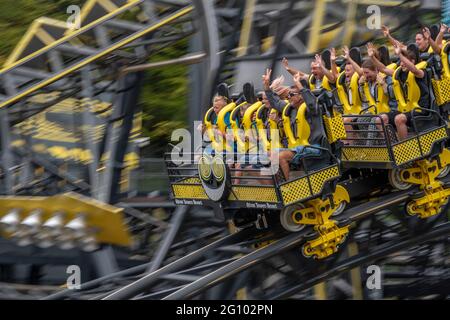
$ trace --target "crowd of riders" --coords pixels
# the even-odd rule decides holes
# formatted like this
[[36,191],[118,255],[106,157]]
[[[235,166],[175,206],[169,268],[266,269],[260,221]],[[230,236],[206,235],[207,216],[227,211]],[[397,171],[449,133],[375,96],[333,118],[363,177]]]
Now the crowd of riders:
[[[249,108],[259,101],[257,107],[253,109],[243,141],[253,134],[253,139],[270,141],[270,130],[276,129],[280,134],[279,142],[266,149],[270,157],[271,150],[278,149],[276,155],[281,170],[285,177],[289,177],[290,162],[299,161],[304,154],[320,152],[307,138],[312,132],[298,132],[307,130],[298,125],[298,120],[305,112],[305,101],[312,98],[311,92],[324,91],[330,92],[343,117],[346,130],[351,133],[358,116],[369,114],[376,115],[376,126],[381,126],[381,121],[386,126],[393,128],[393,138],[397,141],[406,140],[411,132],[413,112],[425,115],[433,108],[434,94],[430,76],[427,72],[431,61],[449,65],[448,56],[448,44],[445,36],[450,30],[445,24],[432,28],[425,27],[415,34],[415,42],[407,45],[393,37],[388,27],[383,26],[382,31],[388,45],[378,47],[369,42],[361,50],[344,46],[340,50],[333,48],[326,50],[326,54],[316,54],[310,65],[310,73],[294,68],[285,57],[282,64],[287,73],[273,79],[272,70],[267,69],[262,76],[262,91],[256,95],[255,101],[235,101],[235,107],[223,113],[225,107],[232,102],[229,96],[218,94],[214,97],[209,126],[214,135],[235,143],[234,150],[239,137],[235,129],[244,127],[244,118]],[[285,75],[293,78],[290,85],[285,85]],[[204,132],[208,130],[207,120],[199,129]],[[395,54],[395,58],[389,58],[389,50]],[[353,144],[350,138],[344,144]],[[263,138],[261,128],[266,129]],[[360,51],[365,53],[362,59]]]

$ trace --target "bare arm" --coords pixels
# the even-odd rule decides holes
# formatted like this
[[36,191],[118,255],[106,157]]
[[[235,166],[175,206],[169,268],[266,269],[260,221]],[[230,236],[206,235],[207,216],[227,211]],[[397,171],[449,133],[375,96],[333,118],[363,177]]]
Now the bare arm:
[[315,59],[316,63],[319,65],[322,70],[324,74],[332,84],[336,82],[336,79],[333,73],[325,67],[324,63],[320,55],[316,54]]
[[406,45],[402,44],[399,40],[395,39],[390,33],[390,29],[387,26],[383,25],[382,28],[383,33],[385,37],[387,37],[392,46],[400,46],[402,50],[406,50],[407,49]]
[[309,76],[309,75],[301,71],[294,68],[290,67],[287,59],[285,58],[283,58],[282,61],[282,63],[286,70],[287,71],[293,76],[294,76],[299,73],[302,77]]
[[336,52],[335,48],[332,48],[331,50],[331,54],[330,58],[331,62],[331,71],[333,74],[335,80],[334,83],[335,83],[339,75],[339,72],[336,63]]
[[361,76],[363,75],[363,71],[361,67],[351,58],[349,52],[350,52],[348,47],[346,46],[345,45],[343,49],[344,51],[345,59],[350,62],[355,70],[359,76]]
[[399,46],[395,47],[395,52],[408,70],[413,73],[416,77],[421,78],[423,78],[425,75],[424,71],[416,68],[416,66],[408,59],[404,56],[400,48]]
[[301,81],[301,75],[302,74],[298,73],[297,74],[293,76],[293,80],[294,84],[300,91],[304,89],[303,84],[302,86],[300,79]]
[[394,70],[388,68],[380,61],[378,59],[375,55],[375,48],[373,44],[372,43],[368,43],[367,46],[368,55],[371,59],[379,71],[384,73],[384,74],[392,76],[394,72]]
[[[436,54],[440,54],[442,47],[442,45],[440,46],[439,47],[438,43],[433,40],[431,36],[431,32],[430,32],[429,28],[425,27],[426,28],[423,28],[422,32],[425,38],[429,43]],[[441,42],[442,43],[442,39]]]
[[444,24],[441,24],[440,31],[436,38],[436,40],[435,42],[437,47],[439,47],[439,52],[436,52],[434,47],[433,46],[433,50],[435,51],[435,53],[440,54],[443,46],[442,44],[444,36],[445,31],[448,29],[448,26]]

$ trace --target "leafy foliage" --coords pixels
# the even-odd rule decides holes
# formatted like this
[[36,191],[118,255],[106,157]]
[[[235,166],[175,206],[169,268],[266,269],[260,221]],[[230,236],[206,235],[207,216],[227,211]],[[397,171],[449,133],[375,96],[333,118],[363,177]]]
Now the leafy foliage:
[[[146,72],[146,79],[141,92],[140,104],[144,112],[143,117],[144,122],[143,135],[151,137],[151,147],[152,153],[160,153],[166,144],[171,133],[174,129],[186,126],[187,94],[188,81],[187,77],[188,67],[180,65],[175,65],[150,70]],[[87,0],[1,0],[0,5],[0,26],[2,33],[0,44],[0,65],[4,63],[10,53],[35,19],[44,16],[64,21],[69,17],[66,12],[68,5],[83,5]],[[150,58],[152,62],[179,57],[187,52],[187,40],[183,40],[176,45],[161,50]]]

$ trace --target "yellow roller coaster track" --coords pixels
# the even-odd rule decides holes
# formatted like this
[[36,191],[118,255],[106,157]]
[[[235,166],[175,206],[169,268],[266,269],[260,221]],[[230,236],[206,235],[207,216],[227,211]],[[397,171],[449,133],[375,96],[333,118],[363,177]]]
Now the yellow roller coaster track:
[[[145,28],[106,48],[98,53],[86,58],[72,66],[57,73],[51,77],[40,82],[26,89],[14,96],[0,103],[0,108],[8,106],[19,101],[25,97],[57,81],[82,68],[89,64],[94,62],[111,53],[154,31],[161,27],[170,23],[188,14],[193,10],[193,6],[189,6],[152,25]],[[115,12],[104,17],[68,36],[62,38],[51,45],[47,46],[27,57],[18,61],[14,64],[0,71],[0,75],[1,75],[49,50],[60,44],[73,38],[100,23],[105,21],[113,16],[122,12],[127,8],[123,7]]]

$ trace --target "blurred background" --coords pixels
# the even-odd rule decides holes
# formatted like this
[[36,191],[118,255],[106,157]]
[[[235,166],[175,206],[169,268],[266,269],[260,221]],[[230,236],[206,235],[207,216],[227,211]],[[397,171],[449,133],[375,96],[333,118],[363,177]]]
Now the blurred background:
[[[5,214],[18,207],[37,208],[22,197],[39,196],[45,205],[44,215],[53,215],[68,198],[59,198],[63,193],[75,192],[87,198],[72,198],[75,207],[81,202],[88,213],[99,206],[94,200],[124,208],[126,220],[101,223],[95,227],[108,229],[104,224],[114,225],[121,230],[123,238],[107,233],[95,249],[96,256],[78,252],[80,246],[64,251],[42,248],[21,239],[12,241],[9,233],[0,245],[0,280],[6,282],[47,284],[49,293],[66,277],[62,266],[80,261],[89,271],[83,277],[88,280],[153,259],[160,265],[165,258],[174,260],[204,243],[209,236],[218,234],[220,225],[211,212],[199,210],[179,231],[181,221],[174,220],[175,206],[168,200],[168,185],[163,156],[173,130],[179,128],[193,129],[193,121],[201,120],[219,83],[226,82],[236,94],[247,81],[253,82],[256,89],[261,89],[261,76],[266,68],[273,68],[275,75],[289,76],[280,66],[281,59],[286,56],[294,67],[307,71],[313,55],[329,47],[362,46],[367,42],[385,43],[380,30],[369,26],[367,21],[379,9],[381,25],[388,25],[396,38],[406,43],[413,42],[416,30],[449,19],[450,0],[381,1],[359,0],[192,0],[1,0],[0,5],[0,90],[1,150],[0,193],[5,196],[0,202]],[[80,7],[80,29],[70,29],[67,24],[76,11],[67,11],[70,6]],[[18,297],[20,290],[4,286]],[[103,211],[111,213],[115,209],[100,206]],[[199,240],[193,236],[208,235]],[[168,247],[176,246],[169,254]],[[22,291],[30,294],[26,287]]]

